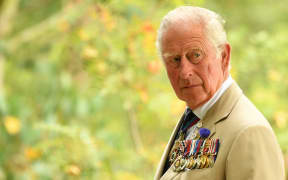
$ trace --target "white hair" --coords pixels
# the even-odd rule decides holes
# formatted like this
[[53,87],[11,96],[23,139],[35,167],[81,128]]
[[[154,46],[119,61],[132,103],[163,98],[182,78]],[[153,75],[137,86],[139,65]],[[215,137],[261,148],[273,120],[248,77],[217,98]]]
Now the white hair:
[[223,45],[227,43],[227,40],[226,33],[223,26],[224,26],[225,22],[222,18],[221,16],[214,12],[204,8],[189,6],[181,6],[169,12],[168,13],[163,19],[158,30],[156,45],[161,56],[162,52],[162,48],[161,46],[163,34],[173,25],[175,25],[180,22],[191,21],[194,23],[204,24],[204,32],[209,41],[215,46],[218,58],[223,49]]

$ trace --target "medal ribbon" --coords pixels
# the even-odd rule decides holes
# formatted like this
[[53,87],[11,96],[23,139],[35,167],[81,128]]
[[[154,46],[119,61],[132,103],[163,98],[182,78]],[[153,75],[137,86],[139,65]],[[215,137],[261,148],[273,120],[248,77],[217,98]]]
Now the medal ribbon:
[[188,156],[186,155],[190,154],[190,149],[191,151],[190,147],[191,149],[191,140],[187,140],[186,143],[187,141],[186,146],[184,156]]

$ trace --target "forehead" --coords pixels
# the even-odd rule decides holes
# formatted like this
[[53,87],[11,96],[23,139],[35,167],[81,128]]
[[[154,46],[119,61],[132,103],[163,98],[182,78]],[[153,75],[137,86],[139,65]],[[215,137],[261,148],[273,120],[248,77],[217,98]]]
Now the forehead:
[[182,22],[184,23],[171,25],[163,34],[161,44],[162,50],[162,54],[167,53],[171,53],[181,51],[192,47],[201,48],[201,49],[208,45],[207,44],[207,39],[204,34],[204,32],[203,25],[198,23],[199,24],[187,22],[186,23]]

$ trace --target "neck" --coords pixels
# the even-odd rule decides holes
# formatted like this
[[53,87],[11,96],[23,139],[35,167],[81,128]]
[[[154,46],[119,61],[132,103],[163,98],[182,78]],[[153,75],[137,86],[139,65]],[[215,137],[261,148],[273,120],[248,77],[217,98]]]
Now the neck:
[[214,105],[223,94],[230,86],[232,84],[233,80],[231,76],[228,76],[228,77],[222,84],[209,100],[207,101],[202,105],[197,107],[198,108],[193,109],[193,112],[201,119],[205,116],[206,112]]

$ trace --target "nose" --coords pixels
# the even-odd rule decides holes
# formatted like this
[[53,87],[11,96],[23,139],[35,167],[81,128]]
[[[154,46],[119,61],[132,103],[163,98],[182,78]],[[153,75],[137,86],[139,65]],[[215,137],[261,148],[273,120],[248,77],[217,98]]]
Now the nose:
[[180,75],[181,79],[188,79],[192,77],[194,72],[193,71],[193,64],[191,63],[190,62],[186,57],[185,55],[183,56],[182,56],[181,60],[180,71]]

